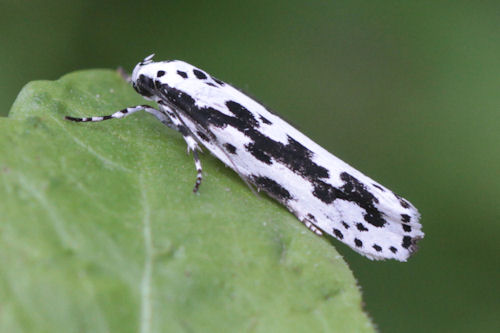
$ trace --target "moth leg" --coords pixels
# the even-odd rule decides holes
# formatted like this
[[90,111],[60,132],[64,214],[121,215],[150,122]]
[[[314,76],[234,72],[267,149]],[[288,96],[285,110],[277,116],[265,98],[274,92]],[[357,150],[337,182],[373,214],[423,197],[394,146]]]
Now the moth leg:
[[162,111],[156,109],[148,105],[137,105],[139,106],[129,107],[116,112],[110,115],[80,118],[68,116],[65,116],[65,119],[76,122],[97,122],[111,119],[115,119],[122,118],[139,111],[143,110],[153,115],[164,124],[169,127],[173,129],[178,130],[172,121],[169,116],[165,115]]
[[177,131],[181,133],[187,145],[187,150],[188,154],[192,151],[196,169],[197,175],[193,191],[195,193],[197,192],[201,184],[202,180],[202,169],[201,162],[198,155],[198,151],[201,151],[201,149],[198,144],[198,143],[193,135],[190,131],[182,122],[177,116],[175,112],[168,106],[166,105],[160,100],[158,103],[160,107],[165,113],[169,118]]
[[312,223],[306,219],[304,219],[300,221],[310,230],[316,234],[316,235],[321,236],[323,235],[323,232]]
[[196,193],[201,185],[202,179],[202,169],[201,162],[198,155],[198,150],[201,151],[201,149],[198,144],[196,140],[189,130],[185,127],[175,115],[169,113],[170,118],[174,124],[178,122],[177,130],[182,134],[185,141],[187,145],[187,149],[188,155],[192,151],[195,164],[196,172],[197,170],[197,175],[194,188],[193,187],[193,192]]
[[192,150],[197,174],[195,185],[192,192],[197,192],[201,184],[202,178],[202,168],[200,160],[197,153],[197,150],[201,150],[197,142],[189,131],[177,117],[175,113],[170,110],[166,105],[161,105],[162,110],[158,110],[148,105],[137,105],[139,106],[129,107],[116,112],[110,115],[79,118],[69,116],[65,116],[66,120],[77,122],[98,122],[111,119],[117,119],[122,118],[139,111],[143,110],[151,114],[167,126],[181,133],[187,144],[188,153]]
[[192,151],[195,164],[196,172],[197,170],[197,175],[194,188],[193,187],[193,192],[196,193],[201,185],[202,179],[202,169],[201,162],[198,155],[198,150],[202,151],[201,150],[198,144],[192,135],[186,129],[183,125],[179,125],[178,130],[183,136],[184,139],[187,144],[187,150],[188,154]]
[[197,192],[202,181],[202,168],[201,163],[199,159],[198,154],[196,150],[193,150],[193,155],[195,163],[196,170],[197,172],[197,176],[194,188],[193,187],[193,192],[196,193]]

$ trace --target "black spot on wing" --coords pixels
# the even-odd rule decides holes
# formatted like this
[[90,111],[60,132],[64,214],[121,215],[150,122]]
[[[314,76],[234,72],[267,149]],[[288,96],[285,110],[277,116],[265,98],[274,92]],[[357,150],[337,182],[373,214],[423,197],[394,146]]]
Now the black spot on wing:
[[259,123],[252,112],[236,101],[227,101],[226,105],[232,116],[210,107],[200,107],[195,104],[195,100],[188,94],[174,88],[164,85],[162,89],[169,102],[184,112],[184,114],[204,128],[211,126],[222,128],[229,126],[239,131],[251,140],[245,147],[254,157],[267,164],[279,163],[285,166],[296,174],[311,182],[313,186],[313,195],[326,204],[330,204],[339,199],[351,202],[364,210],[364,220],[374,226],[381,227],[386,224],[383,214],[375,207],[379,200],[357,178],[346,172],[340,173],[340,179],[345,183],[340,188],[334,187],[325,181],[329,176],[328,169],[315,163],[313,159],[314,153],[290,136],[286,143],[276,141],[268,137],[259,131]]
[[306,215],[308,216],[306,216],[308,220],[312,221],[310,222],[314,222],[316,223],[317,221],[314,215],[310,213],[308,214]]
[[368,231],[368,229],[361,223],[357,223],[356,226],[359,231]]
[[180,90],[175,89],[171,88],[164,84],[162,87],[162,90],[165,95],[166,92],[166,96],[168,100],[168,101],[177,106],[182,110],[188,110],[196,108],[195,101],[190,95],[185,93]]
[[258,188],[263,190],[280,201],[285,202],[293,198],[289,192],[289,191],[272,179],[268,177],[253,175],[249,177],[252,181]]
[[163,89],[168,100],[186,113],[186,115],[205,128],[212,126],[222,128],[230,126],[236,129],[248,137],[251,141],[246,147],[251,154],[264,163],[271,164],[273,160],[284,165],[297,174],[310,181],[316,180],[329,177],[328,170],[312,161],[313,153],[301,144],[289,136],[286,144],[272,139],[261,133],[258,129],[260,125],[254,115],[242,105],[234,101],[227,101],[226,105],[228,109],[235,117],[227,115],[213,108],[196,106],[193,98],[187,94],[179,90],[164,85]]
[[318,180],[314,181],[314,186],[313,195],[315,196],[325,203],[329,204],[338,199],[345,200],[351,202],[365,210],[364,217],[365,221],[377,227],[385,226],[386,222],[381,213],[375,206],[378,201],[371,192],[368,191],[363,183],[359,182],[355,177],[346,172],[340,174],[341,181],[344,181],[344,185],[339,188],[334,187],[328,183]]
[[210,82],[206,82],[207,85],[213,87],[217,87],[217,85],[214,85],[216,84]]
[[389,248],[391,252],[395,254],[396,252],[397,254],[397,248],[396,248],[393,246],[392,246]]
[[410,206],[409,202],[405,200],[405,199],[398,195],[394,193],[394,196],[398,199],[400,204],[402,207],[407,209],[411,207]]
[[226,85],[225,84],[224,82],[212,76],[211,75],[211,79],[218,84],[222,86]]
[[268,120],[268,119],[261,115],[260,114],[260,118],[263,123],[268,125],[272,125],[272,122]]
[[346,172],[342,172],[340,175],[341,180],[345,181],[345,185],[343,185],[343,190],[347,193],[352,196],[357,196],[364,201],[368,201],[372,203],[378,203],[379,201],[371,192],[367,190],[366,186],[355,177]]
[[236,152],[237,148],[233,145],[229,143],[224,143],[223,145],[228,152],[232,154],[236,154]]
[[183,78],[187,78],[188,77],[187,73],[183,71],[177,70],[177,74]]
[[405,236],[403,237],[402,246],[403,248],[408,249],[412,244],[412,238],[409,236]]
[[411,217],[407,214],[401,214],[401,221],[405,223],[407,223],[411,221]]
[[363,242],[360,240],[356,238],[354,240],[355,244],[357,247],[361,247],[363,246]]
[[207,75],[201,71],[197,69],[195,69],[194,68],[193,73],[198,79],[203,80],[207,78]]
[[270,165],[272,164],[271,157],[263,151],[257,146],[253,143],[249,143],[245,145],[246,150],[254,156],[255,158],[264,163]]
[[286,144],[273,140],[257,131],[252,131],[251,136],[250,136],[254,141],[246,145],[248,151],[258,159],[268,164],[272,164],[271,159],[286,166],[295,173],[310,181],[321,178],[327,178],[329,174],[327,169],[313,162],[312,157],[313,153],[291,137],[288,137],[288,143]]
[[290,167],[295,172],[299,174],[304,178],[311,180],[322,178],[329,178],[329,173],[327,169],[317,164],[312,161],[313,153],[293,138],[288,135],[288,144],[283,146],[283,152],[276,151],[277,160]]
[[380,185],[373,183],[372,185],[378,189],[383,192],[385,192],[385,189],[380,186]]
[[341,222],[345,229],[349,229],[351,227],[345,222],[343,221]]
[[338,239],[342,240],[344,237],[341,231],[337,229],[333,229],[333,232]]
[[160,69],[157,73],[157,77],[163,77],[161,76],[165,75],[165,71],[161,70]]
[[374,243],[373,247],[377,252],[381,252],[382,250],[382,249],[379,245],[375,244]]
[[403,224],[402,227],[405,232],[411,232],[412,230],[411,226]]
[[245,124],[242,128],[244,130],[248,130],[252,129],[257,128],[260,126],[259,122],[255,119],[254,114],[250,112],[250,111],[240,104],[234,101],[229,100],[225,103],[230,112],[234,114],[241,122]]

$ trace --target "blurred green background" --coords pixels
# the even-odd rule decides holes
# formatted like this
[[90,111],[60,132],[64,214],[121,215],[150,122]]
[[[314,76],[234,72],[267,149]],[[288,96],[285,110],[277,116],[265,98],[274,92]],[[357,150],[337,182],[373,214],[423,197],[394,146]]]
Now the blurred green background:
[[420,209],[426,237],[420,244],[420,250],[408,263],[372,262],[336,243],[358,280],[363,292],[365,308],[382,332],[500,332],[499,198],[500,180],[500,3],[496,1],[377,1],[164,1],[160,2],[114,1],[18,1],[0,0],[0,115],[6,115],[21,87],[30,80],[55,79],[68,72],[86,68],[114,68],[122,66],[129,70],[146,55],[155,52],[158,59],[183,59],[246,91],[283,116],[336,155],[407,198]]

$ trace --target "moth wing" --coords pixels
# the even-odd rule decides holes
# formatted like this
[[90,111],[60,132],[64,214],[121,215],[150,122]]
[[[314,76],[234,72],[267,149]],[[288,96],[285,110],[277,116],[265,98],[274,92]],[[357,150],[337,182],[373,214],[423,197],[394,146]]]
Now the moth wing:
[[178,117],[191,132],[198,142],[202,144],[207,150],[227,166],[237,173],[247,185],[250,189],[250,190],[256,194],[255,190],[248,178],[246,172],[245,174],[240,166],[240,161],[236,159],[236,149],[234,146],[227,143],[221,143],[220,137],[219,133],[215,134],[212,126],[207,126],[205,127],[195,122],[182,111],[177,109],[176,112]]
[[224,163],[236,171],[244,180],[253,184],[282,203],[302,221],[313,225],[371,259],[393,259],[404,261],[416,250],[416,243],[423,235],[417,210],[408,202],[382,186],[333,155],[257,102],[229,85],[212,89],[194,81],[186,85],[186,90],[168,87],[164,96],[175,105],[180,118],[207,149]]

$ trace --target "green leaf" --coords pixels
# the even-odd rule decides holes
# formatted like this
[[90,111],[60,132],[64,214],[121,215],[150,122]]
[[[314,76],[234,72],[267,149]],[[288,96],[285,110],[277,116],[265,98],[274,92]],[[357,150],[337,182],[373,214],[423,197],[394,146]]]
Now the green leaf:
[[97,123],[72,123],[64,120],[63,116],[105,115],[127,106],[145,102],[114,71],[92,70],[72,73],[55,82],[39,81],[30,83],[21,91],[8,117],[0,119],[0,265],[0,332],[188,332],[374,332],[374,327],[362,310],[360,293],[351,272],[329,242],[314,235],[283,207],[264,195],[255,196],[236,174],[206,152],[202,156],[205,175],[199,194],[192,194],[195,177],[194,163],[180,135],[164,126],[148,114],[138,113],[124,119]]

